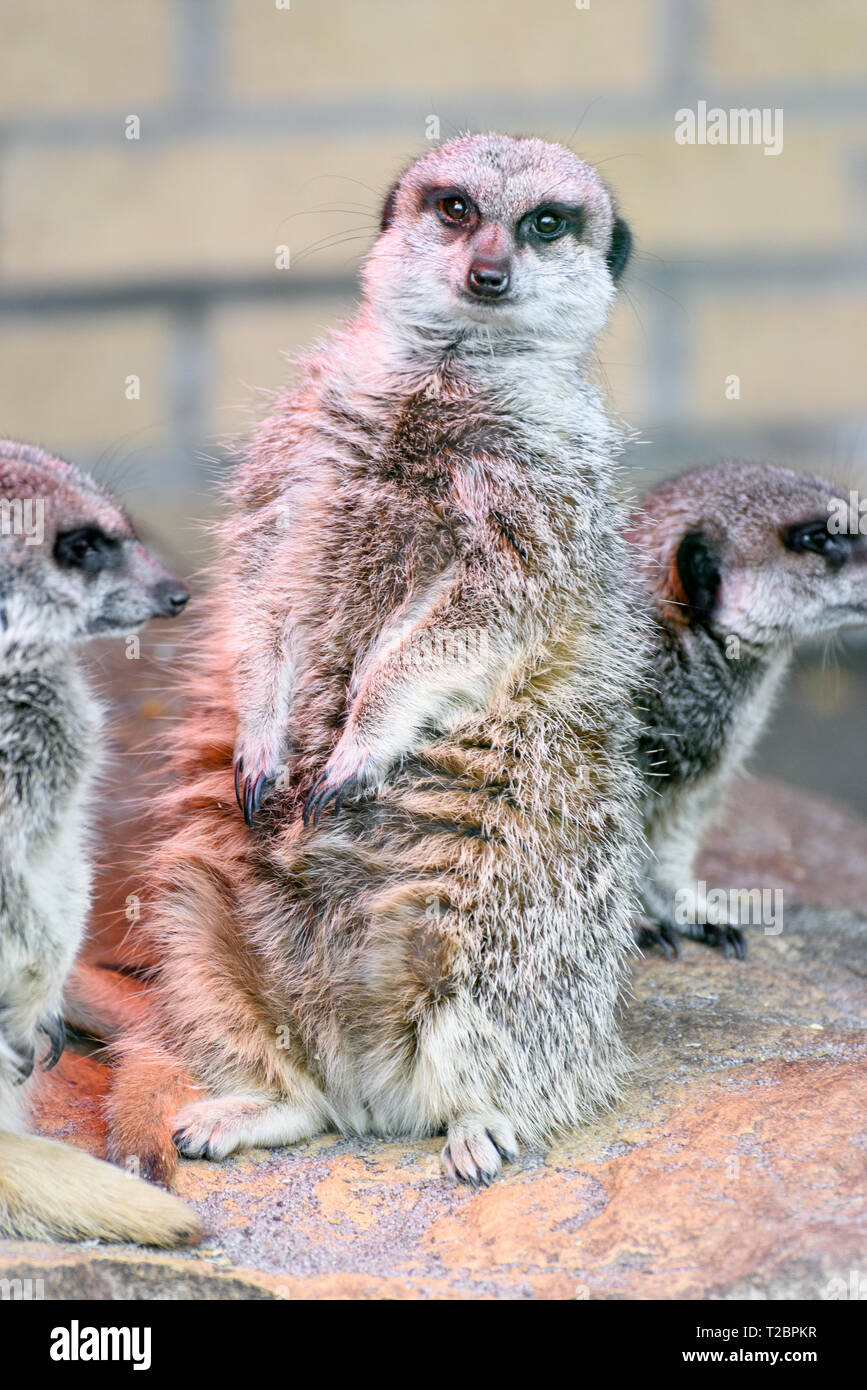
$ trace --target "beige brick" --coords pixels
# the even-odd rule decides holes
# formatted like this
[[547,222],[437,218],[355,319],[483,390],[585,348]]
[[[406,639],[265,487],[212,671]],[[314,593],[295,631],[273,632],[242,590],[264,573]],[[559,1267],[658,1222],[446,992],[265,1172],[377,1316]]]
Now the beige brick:
[[649,406],[647,368],[648,341],[640,305],[631,294],[621,293],[614,310],[610,324],[598,342],[593,378],[604,394],[612,409],[636,428],[646,417]]
[[173,64],[173,26],[171,0],[25,0],[1,0],[0,11],[3,38],[0,47],[0,109],[3,113],[117,108],[124,114],[141,114],[141,106],[162,100],[169,94]]
[[[674,107],[669,130],[647,133],[634,129],[599,132],[582,142],[581,156],[601,166],[601,173],[613,187],[636,236],[639,252],[684,254],[694,264],[710,253],[837,247],[854,241],[856,224],[851,198],[851,124],[808,127],[794,123],[784,126],[784,148],[778,156],[765,156],[760,148],[749,146],[678,145],[674,139]],[[653,264],[645,264],[642,273],[652,281]]]
[[[167,391],[170,366],[168,325],[160,316],[149,313],[28,321],[6,318],[0,334],[0,433],[42,444],[62,454],[75,455],[77,450],[105,449],[110,459],[134,459],[136,450],[152,446],[168,428],[169,400]],[[141,399],[127,400],[125,394],[126,377],[135,374],[141,380]]]
[[233,306],[213,312],[209,328],[209,348],[213,370],[212,407],[212,428],[218,436],[243,432],[267,404],[267,394],[289,383],[292,373],[290,358],[299,355],[325,331],[347,319],[352,314],[353,300],[323,297],[291,304],[252,306]]
[[[10,154],[3,168],[5,238],[0,249],[0,270],[10,281],[73,282],[224,273],[300,275],[353,272],[375,234],[380,192],[416,151],[403,141],[335,138],[299,143],[207,139],[133,149],[120,139],[117,148],[55,151],[23,146]],[[713,252],[838,247],[853,238],[854,219],[846,163],[851,137],[850,127],[787,128],[783,154],[772,158],[749,146],[683,146],[675,144],[672,128],[666,133],[629,129],[601,132],[583,142],[582,155],[601,165],[636,233],[640,251],[686,254],[694,261]],[[289,244],[293,268],[274,270],[275,247]]]
[[575,93],[576,123],[582,114],[588,91],[641,87],[651,80],[657,43],[655,6],[643,0],[591,0],[590,9],[578,9],[572,0],[437,0],[434,4],[397,0],[292,0],[291,9],[278,9],[272,0],[231,0],[226,50],[229,55],[231,91],[246,98],[344,96],[359,93],[415,96],[430,113],[462,122],[466,109],[454,98],[494,92],[517,98],[524,94]]
[[867,73],[867,9],[856,0],[761,0],[709,0],[705,50],[707,75],[728,84],[756,83],[755,104],[762,104],[762,90],[767,91],[769,83],[784,81],[821,81],[830,78],[853,78]]
[[[163,275],[198,275],[217,272],[267,274],[351,273],[377,228],[381,193],[414,150],[396,141],[351,141],[338,138],[303,143],[204,139],[171,144],[134,145],[119,138],[117,148],[48,150],[26,146],[11,154],[2,170],[5,238],[0,249],[2,273],[11,279],[44,282],[134,280]],[[293,261],[291,271],[275,271],[275,247],[288,243]],[[304,254],[322,238],[336,237],[340,243]]]
[[[209,328],[209,351],[213,367],[212,416],[211,428],[217,436],[244,432],[267,405],[267,394],[286,385],[292,377],[292,361],[326,331],[346,321],[354,311],[354,298],[326,297],[300,301],[297,305],[233,306],[213,312]],[[622,296],[613,314],[611,325],[603,336],[591,371],[594,379],[615,410],[635,425],[645,416],[647,405],[646,362],[648,343],[635,303]]]
[[[694,416],[704,419],[725,417],[735,422],[748,417],[799,419],[836,417],[864,413],[864,344],[867,339],[867,295],[839,291],[822,295],[763,293],[703,297],[693,308],[689,320],[695,344],[690,360],[694,383],[688,394]],[[740,377],[740,400],[725,399],[725,378],[732,373]]]

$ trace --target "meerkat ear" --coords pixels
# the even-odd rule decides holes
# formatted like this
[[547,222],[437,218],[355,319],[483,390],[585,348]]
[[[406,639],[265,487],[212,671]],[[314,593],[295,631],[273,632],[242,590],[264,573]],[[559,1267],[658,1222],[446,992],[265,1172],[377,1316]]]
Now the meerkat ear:
[[393,218],[397,196],[401,180],[397,180],[390,189],[385,199],[381,210],[380,221],[380,232],[384,232],[391,224]]
[[676,576],[680,593],[674,596],[685,605],[685,615],[689,621],[696,622],[708,621],[712,615],[718,600],[721,581],[720,558],[717,550],[704,532],[698,530],[687,533],[680,542],[675,559]]
[[612,277],[615,282],[619,279],[630,257],[632,246],[632,235],[626,222],[621,217],[615,217],[610,248],[606,258],[606,262]]

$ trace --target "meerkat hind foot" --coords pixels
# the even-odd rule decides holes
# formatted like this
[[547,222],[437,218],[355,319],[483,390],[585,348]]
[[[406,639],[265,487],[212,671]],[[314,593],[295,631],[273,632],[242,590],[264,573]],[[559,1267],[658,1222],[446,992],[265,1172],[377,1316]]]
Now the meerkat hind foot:
[[485,1119],[477,1114],[456,1119],[448,1126],[446,1143],[440,1155],[447,1174],[454,1182],[462,1181],[474,1187],[481,1185],[488,1186],[502,1169],[502,1160],[515,1161],[519,1155],[517,1139],[509,1122],[501,1115]]
[[715,924],[705,923],[688,927],[685,934],[695,941],[713,948],[721,949],[726,957],[733,957],[739,960],[745,960],[747,953],[746,939],[740,929],[727,923]]
[[658,946],[663,952],[667,960],[676,959],[681,955],[677,932],[667,922],[657,922],[647,917],[639,917],[634,926],[634,937],[639,949],[644,952]]
[[275,1147],[294,1143],[312,1136],[323,1128],[322,1120],[296,1103],[265,1101],[255,1097],[225,1096],[205,1099],[187,1104],[175,1115],[172,1138],[179,1152],[187,1158],[221,1159],[239,1149],[250,1147]]

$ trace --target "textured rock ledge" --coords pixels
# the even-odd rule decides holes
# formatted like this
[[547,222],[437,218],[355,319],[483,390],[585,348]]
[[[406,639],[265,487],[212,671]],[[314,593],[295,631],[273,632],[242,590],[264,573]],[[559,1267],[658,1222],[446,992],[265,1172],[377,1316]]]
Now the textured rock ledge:
[[[655,956],[636,961],[624,1026],[636,1058],[636,1078],[618,1108],[546,1151],[530,1151],[487,1191],[452,1190],[439,1175],[439,1142],[347,1142],[333,1135],[283,1150],[249,1152],[222,1164],[183,1163],[177,1189],[200,1210],[212,1235],[198,1251],[167,1256],[125,1247],[0,1243],[0,1277],[42,1279],[45,1299],[544,1298],[826,1298],[831,1281],[865,1268],[867,1138],[859,1130],[867,1105],[864,981],[867,974],[867,824],[840,808],[773,784],[749,783],[700,870],[711,886],[781,889],[784,929],[776,936],[749,928],[749,960],[740,964],[690,942],[676,964]],[[42,1131],[100,1152],[106,1070],[95,1057],[68,1054],[47,1081],[38,1116]]]

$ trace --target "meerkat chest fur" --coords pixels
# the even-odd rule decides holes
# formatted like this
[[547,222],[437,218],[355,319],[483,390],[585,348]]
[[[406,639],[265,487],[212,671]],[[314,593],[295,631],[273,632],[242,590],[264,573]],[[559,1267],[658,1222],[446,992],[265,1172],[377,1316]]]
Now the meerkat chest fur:
[[692,860],[696,844],[710,817],[724,810],[722,790],[751,755],[791,660],[791,651],[742,652],[736,659],[726,654],[725,641],[703,629],[679,633],[674,640],[660,625],[652,687],[644,706],[644,728],[638,744],[639,758],[648,781],[644,802],[647,831],[655,858],[676,863],[679,871]]
[[[531,363],[518,391],[508,358],[505,366],[481,358],[419,377],[408,390],[395,391],[394,382],[359,385],[358,343],[350,339],[349,362],[332,353],[323,388],[289,399],[283,423],[280,483],[271,471],[263,489],[262,464],[271,464],[273,446],[259,449],[236,479],[248,518],[231,540],[238,562],[237,589],[231,601],[242,647],[259,604],[283,606],[282,633],[296,673],[291,719],[297,771],[326,752],[346,703],[370,667],[462,573],[471,574],[474,589],[462,618],[468,636],[484,632],[490,617],[492,589],[504,589],[524,635],[507,678],[514,687],[524,675],[527,697],[566,689],[580,671],[583,698],[615,678],[629,645],[621,642],[623,549],[617,530],[622,520],[611,461],[622,440],[595,395],[574,371],[551,400],[551,365]],[[606,664],[587,661],[605,628]],[[542,664],[548,670],[548,683],[529,680]],[[270,420],[265,434],[275,436],[282,422]]]
[[[328,987],[339,1045],[318,1014],[300,1016],[312,1054],[342,1058],[331,1079],[349,1113],[352,1093],[392,1094],[397,1111],[374,1107],[374,1127],[415,1122],[399,1040],[408,991],[436,1001],[461,986],[485,1001],[489,1017],[536,1052],[537,1004],[527,1000],[537,986],[548,1001],[549,1069],[562,1111],[582,1105],[568,1062],[579,1034],[600,1058],[599,1096],[617,1070],[617,1046],[608,1023],[629,938],[630,885],[637,868],[636,778],[625,751],[633,729],[628,694],[638,660],[637,628],[624,597],[626,566],[613,459],[621,437],[577,372],[551,393],[552,370],[529,373],[520,394],[510,371],[486,358],[457,362],[401,391],[372,391],[353,357],[350,371],[332,354],[324,388],[290,399],[284,427],[268,421],[265,436],[283,439],[280,485],[261,473],[274,448],[259,447],[238,479],[270,548],[252,560],[246,535],[240,547],[242,633],[257,621],[251,602],[283,605],[278,619],[291,653],[293,694],[287,718],[294,792],[300,797],[341,739],[355,702],[365,699],[369,723],[363,735],[400,748],[371,797],[354,800],[310,842],[286,801],[272,802],[266,856],[296,874],[299,853],[307,867],[323,852],[335,904],[351,896],[363,921]],[[471,659],[484,644],[482,664],[469,660],[463,676],[437,657],[439,638],[467,641]],[[377,709],[376,679],[388,665],[401,698]],[[442,906],[432,940],[420,924],[431,896]],[[320,919],[321,950],[333,951],[333,918]],[[339,1019],[351,1019],[353,1066],[347,1069],[347,1036]],[[313,992],[315,953],[302,967]]]
[[[7,942],[7,956],[17,939],[23,968],[34,970],[33,951],[38,949],[40,973],[62,981],[81,942],[89,904],[91,875],[88,850],[90,793],[100,763],[104,714],[77,662],[68,655],[47,654],[41,660],[17,651],[13,642],[7,649],[5,669],[0,684],[0,734],[8,752],[9,768],[18,796],[17,814],[8,818],[0,857],[6,890],[6,914],[14,925]],[[4,964],[9,973],[13,964],[7,959]]]

